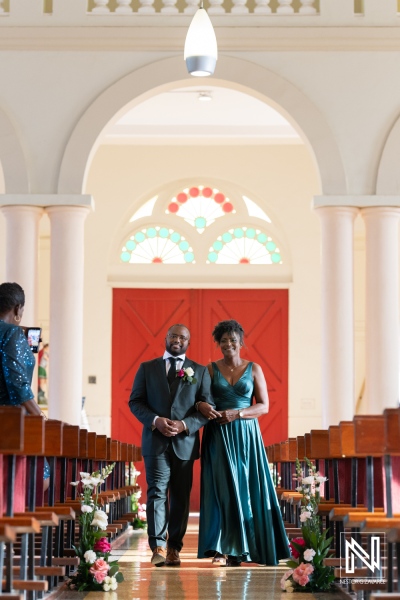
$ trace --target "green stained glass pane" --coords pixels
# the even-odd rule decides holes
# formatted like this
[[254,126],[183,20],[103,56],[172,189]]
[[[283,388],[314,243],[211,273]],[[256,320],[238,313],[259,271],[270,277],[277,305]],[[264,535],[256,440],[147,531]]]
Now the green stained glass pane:
[[180,233],[174,232],[170,235],[171,242],[172,240],[174,243],[178,243],[180,241],[181,237]]
[[275,242],[271,241],[270,241],[266,244],[266,248],[271,252],[275,250],[276,246]]
[[146,233],[147,233],[148,238],[153,238],[157,236],[157,230],[154,228],[148,228]]
[[265,244],[267,241],[267,235],[263,233],[261,233],[257,236],[257,240],[262,244]]
[[193,262],[194,258],[194,256],[193,252],[186,252],[184,255],[184,261],[188,263]]
[[184,240],[180,242],[179,245],[180,250],[184,251],[183,252],[187,251],[189,247],[189,243],[185,240]]
[[130,260],[131,254],[128,252],[122,252],[120,257],[123,262],[129,262]]
[[237,238],[242,238],[244,236],[244,232],[242,228],[236,228],[234,231],[234,237]]
[[132,251],[136,248],[136,242],[133,240],[128,240],[126,244],[126,248],[127,250]]
[[218,253],[223,247],[223,242],[218,240],[214,242],[213,245],[214,251],[215,249]]
[[197,217],[195,220],[195,227],[199,229],[205,228],[207,224],[207,222],[205,218],[203,217]]
[[218,258],[218,254],[215,252],[210,252],[208,255],[208,259],[211,263],[215,263],[216,262]]
[[145,235],[143,232],[139,232],[135,234],[135,240],[139,243],[143,242],[144,241],[146,236]]
[[228,232],[227,232],[222,235],[222,239],[224,243],[229,243],[233,238],[232,234]]
[[281,260],[281,255],[278,253],[274,253],[271,255],[271,259],[273,263],[279,263]]
[[167,238],[169,235],[169,230],[166,228],[164,227],[159,230],[159,236],[162,238]]
[[246,237],[252,239],[254,239],[256,235],[256,230],[252,228],[248,228],[246,231]]

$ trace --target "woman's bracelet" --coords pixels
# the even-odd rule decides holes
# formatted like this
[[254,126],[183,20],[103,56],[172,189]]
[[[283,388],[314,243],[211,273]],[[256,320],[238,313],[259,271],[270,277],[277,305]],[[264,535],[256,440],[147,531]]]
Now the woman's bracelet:
[[198,411],[199,411],[199,407],[198,409],[199,405],[204,401],[199,401],[195,403],[195,410]]

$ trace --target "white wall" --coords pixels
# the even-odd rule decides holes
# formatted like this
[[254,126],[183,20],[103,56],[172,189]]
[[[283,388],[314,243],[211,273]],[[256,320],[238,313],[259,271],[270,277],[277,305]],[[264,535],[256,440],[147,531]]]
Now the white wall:
[[[155,188],[183,177],[214,176],[252,190],[267,203],[278,217],[291,246],[293,281],[290,286],[290,434],[298,434],[320,425],[320,301],[319,222],[310,209],[312,196],[322,192],[313,159],[304,147],[251,148],[191,147],[157,148],[143,147],[102,148],[95,157],[89,173],[85,192],[93,193],[97,209],[86,221],[84,363],[84,394],[92,425],[100,432],[109,432],[111,341],[111,288],[107,281],[107,267],[111,261],[110,248],[115,236],[135,206],[135,199],[144,197]],[[232,58],[238,57],[250,66],[256,64],[265,67],[265,78],[270,72],[293,86],[306,97],[330,130],[337,145],[346,176],[347,194],[373,194],[380,157],[387,137],[400,112],[400,49],[371,51],[365,40],[367,50],[279,51],[224,52]],[[49,40],[49,50],[2,49],[0,64],[0,107],[12,122],[25,154],[31,192],[44,193],[56,192],[61,161],[70,135],[85,112],[104,90],[131,72],[177,53],[168,51],[104,51],[92,48],[53,51]],[[356,392],[360,389],[363,376],[364,261],[362,226],[356,238]],[[0,214],[0,278],[4,280],[5,268],[4,219]],[[283,94],[288,117],[298,109],[288,92]],[[48,301],[41,295],[40,322],[48,321]],[[87,375],[96,375],[98,383],[94,386],[87,383]],[[42,241],[41,250],[45,266],[46,244]],[[47,289],[44,265],[42,293]],[[244,70],[241,74],[245,86],[246,74]],[[188,79],[182,67],[182,80]]]

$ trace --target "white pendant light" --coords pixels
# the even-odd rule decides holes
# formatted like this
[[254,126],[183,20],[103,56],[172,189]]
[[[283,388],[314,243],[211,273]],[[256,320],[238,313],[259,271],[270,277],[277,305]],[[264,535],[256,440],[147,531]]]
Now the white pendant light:
[[201,2],[200,7],[196,12],[192,20],[187,33],[184,50],[184,58],[189,73],[194,76],[202,77],[212,75],[214,72],[218,55],[216,38],[211,21],[206,11],[203,7],[203,2]]

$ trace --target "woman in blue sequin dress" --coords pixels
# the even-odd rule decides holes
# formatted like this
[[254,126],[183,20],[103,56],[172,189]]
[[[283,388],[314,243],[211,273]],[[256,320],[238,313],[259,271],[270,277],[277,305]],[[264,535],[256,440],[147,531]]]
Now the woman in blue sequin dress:
[[213,561],[228,566],[239,566],[243,562],[253,562],[261,564],[276,565],[280,559],[290,558],[288,542],[257,419],[268,412],[268,396],[266,382],[260,366],[240,358],[240,350],[243,344],[244,329],[235,321],[223,321],[214,328],[213,335],[223,354],[223,358],[209,365],[216,411],[199,402],[197,409],[210,420],[203,433],[201,460],[201,495],[198,558],[213,557]]
[[[0,405],[22,406],[29,415],[43,415],[35,400],[31,387],[32,376],[35,364],[35,359],[22,328],[19,325],[23,316],[25,301],[25,295],[21,286],[16,283],[1,283],[0,288]],[[50,474],[48,463],[45,458],[43,478],[48,481]],[[48,482],[45,482],[44,489],[48,488]]]

